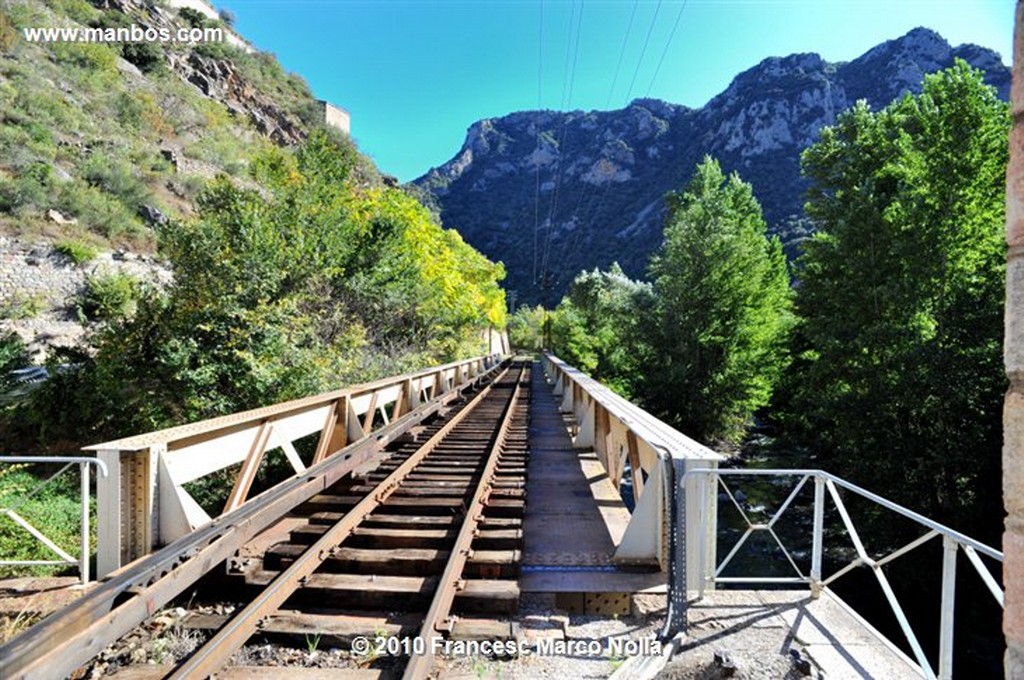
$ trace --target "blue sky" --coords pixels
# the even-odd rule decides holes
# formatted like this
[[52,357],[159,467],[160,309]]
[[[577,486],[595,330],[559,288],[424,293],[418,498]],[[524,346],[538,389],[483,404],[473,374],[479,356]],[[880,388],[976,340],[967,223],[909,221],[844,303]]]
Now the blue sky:
[[851,60],[879,42],[900,36],[918,25],[933,28],[955,45],[969,41],[998,51],[1009,64],[1014,5],[1012,0],[943,1],[805,0],[538,0],[220,0],[237,18],[237,29],[261,49],[276,53],[285,68],[303,75],[317,96],[347,108],[352,116],[352,134],[362,150],[374,158],[381,169],[405,182],[448,160],[460,149],[467,127],[476,120],[528,109],[617,109],[636,97],[650,96],[685,105],[700,106],[726,87],[735,75],[767,57],[814,51],[831,61]]

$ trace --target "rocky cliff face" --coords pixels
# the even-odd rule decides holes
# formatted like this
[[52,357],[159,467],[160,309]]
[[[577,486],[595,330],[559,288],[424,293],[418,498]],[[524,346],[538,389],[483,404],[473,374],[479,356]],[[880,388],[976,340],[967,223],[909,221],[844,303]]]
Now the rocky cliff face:
[[[295,144],[305,140],[308,124],[273,100],[245,75],[231,60],[202,54],[194,50],[184,50],[177,52],[169,52],[165,55],[168,66],[184,81],[196,87],[204,96],[224,104],[232,115],[241,121],[247,121],[261,134],[282,145]],[[104,0],[105,7],[122,13],[144,29],[148,28],[173,30],[183,25],[177,9],[147,0]],[[220,25],[227,34],[226,44],[236,48],[245,44],[228,26]],[[254,49],[242,47],[240,52],[254,54]],[[187,5],[190,3],[171,3],[178,5]]]
[[414,181],[435,196],[447,226],[458,228],[467,241],[493,259],[503,260],[509,272],[507,284],[521,302],[541,302],[540,282],[546,265],[553,273],[552,303],[556,302],[577,272],[618,261],[630,276],[643,276],[649,254],[660,244],[664,193],[682,187],[705,153],[718,158],[726,171],[735,171],[752,184],[772,230],[781,235],[791,256],[808,229],[801,221],[804,183],[799,174],[799,155],[836,116],[860,98],[879,109],[905,93],[919,91],[924,74],[942,70],[959,58],[986,72],[986,81],[1007,98],[1011,75],[995,52],[972,44],[953,47],[934,31],[921,28],[878,46],[849,63],[830,63],[813,53],[770,58],[736,77],[727,89],[698,110],[650,99],[638,99],[620,111],[521,112],[472,124],[464,145],[453,159]]

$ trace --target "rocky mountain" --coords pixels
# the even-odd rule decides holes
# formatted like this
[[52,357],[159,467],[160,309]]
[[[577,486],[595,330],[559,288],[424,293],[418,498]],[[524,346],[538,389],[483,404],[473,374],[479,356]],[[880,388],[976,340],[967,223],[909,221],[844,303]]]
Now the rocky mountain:
[[814,141],[821,127],[834,123],[836,116],[860,98],[879,108],[908,92],[919,92],[924,75],[951,66],[957,57],[986,72],[985,80],[1007,99],[1011,74],[996,52],[972,44],[953,47],[936,32],[920,27],[895,40],[887,41],[848,63],[830,63],[815,53],[768,58],[735,78],[726,90],[698,110],[653,99],[637,99],[623,109],[612,111],[527,111],[473,123],[456,157],[413,182],[434,196],[447,226],[457,228],[470,243],[491,258],[503,260],[509,272],[506,285],[522,303],[542,302],[541,282],[546,267],[552,271],[549,303],[556,303],[578,271],[619,262],[630,276],[643,276],[649,254],[660,244],[665,192],[682,187],[705,154],[716,157],[726,171],[736,171],[753,186],[771,230],[781,236],[791,257],[810,228],[802,218],[802,197],[805,185],[799,174],[799,153]]

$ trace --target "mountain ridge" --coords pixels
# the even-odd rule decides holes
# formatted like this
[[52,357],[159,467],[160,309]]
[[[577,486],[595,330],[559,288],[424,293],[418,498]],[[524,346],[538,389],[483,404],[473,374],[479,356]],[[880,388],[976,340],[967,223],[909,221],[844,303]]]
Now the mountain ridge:
[[450,161],[431,169],[411,183],[432,194],[446,224],[459,230],[467,241],[493,259],[503,259],[509,272],[508,286],[521,302],[544,302],[540,283],[546,268],[553,271],[553,305],[578,271],[619,262],[631,277],[643,276],[649,254],[660,244],[664,193],[681,188],[705,153],[718,158],[726,172],[736,171],[753,186],[772,233],[780,234],[791,258],[811,229],[802,215],[802,195],[807,185],[799,176],[799,155],[837,115],[862,98],[877,110],[905,93],[918,93],[924,75],[952,65],[957,57],[986,72],[986,80],[1007,100],[1010,80],[1009,70],[995,51],[970,43],[952,47],[941,35],[927,28],[915,28],[903,36],[881,43],[850,62],[829,62],[815,52],[769,57],[735,76],[725,89],[698,108],[647,98],[634,99],[625,108],[609,111],[520,111],[472,123],[462,146]]

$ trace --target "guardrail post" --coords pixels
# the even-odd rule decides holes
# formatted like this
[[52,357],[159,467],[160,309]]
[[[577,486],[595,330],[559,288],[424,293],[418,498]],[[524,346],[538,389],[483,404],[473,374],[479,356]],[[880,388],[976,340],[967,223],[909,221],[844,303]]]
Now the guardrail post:
[[668,613],[662,637],[668,638],[687,630],[687,617],[689,562],[687,558],[688,527],[687,523],[685,479],[686,460],[671,457],[664,460],[662,466],[665,471],[668,493],[669,527],[669,537]]
[[96,455],[107,467],[108,473],[106,477],[97,480],[98,529],[97,562],[97,575],[103,576],[121,567],[122,538],[121,533],[121,493],[122,485],[121,452],[117,450],[99,450]]
[[579,389],[579,398],[575,406],[577,433],[574,444],[578,448],[588,449],[592,448],[596,449],[596,429],[595,425],[596,415],[596,401],[575,385],[573,389]]
[[156,538],[154,528],[158,527],[157,506],[155,502],[157,463],[160,451],[166,447],[155,446],[151,449],[126,452],[118,450],[99,450],[96,455],[108,467],[108,476],[97,483],[98,531],[97,575],[104,576],[150,551]]
[[938,680],[951,680],[953,672],[954,611],[956,580],[956,563],[958,544],[952,537],[943,535],[943,561],[941,595],[940,638],[939,667]]
[[813,598],[819,598],[821,591],[823,544],[825,484],[824,478],[816,475],[814,479],[814,508],[811,577],[811,590]]
[[[77,561],[81,582],[88,583],[90,579],[90,507],[91,493],[90,466],[95,465],[97,469],[97,487],[101,486],[99,481],[109,478],[107,464],[98,458],[54,456],[2,456],[0,463],[15,464],[37,464],[60,463],[64,466],[56,473],[38,484],[24,496],[23,503],[67,470],[77,463],[80,475],[80,553]],[[76,559],[14,511],[20,504],[15,502],[14,507],[1,508],[0,511],[26,531],[44,546],[59,557],[59,561],[23,560],[0,560],[0,564],[15,565],[76,565]]]
[[[696,484],[699,484],[699,497],[700,511],[697,516],[698,522],[697,535],[705,538],[698,543],[698,555],[696,563],[696,575],[698,595],[700,599],[704,597],[706,587],[709,580],[709,568],[708,561],[709,543],[707,539],[711,524],[708,511],[708,485],[713,482],[710,474],[697,475]],[[712,560],[710,570],[713,575],[714,561]]]
[[89,507],[90,489],[89,464],[82,461],[79,465],[81,479],[80,483],[81,495],[81,526],[80,576],[83,584],[88,583],[90,579],[90,511]]

